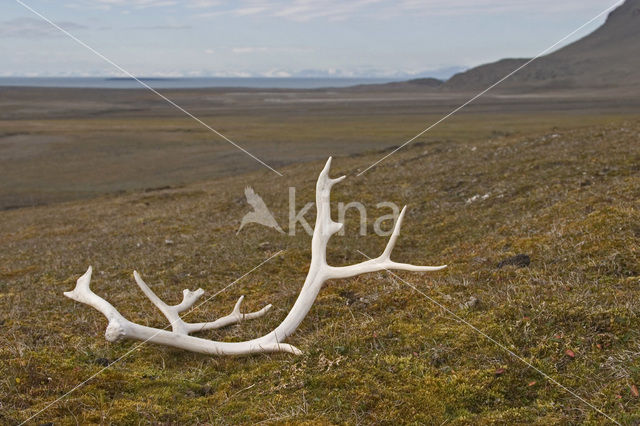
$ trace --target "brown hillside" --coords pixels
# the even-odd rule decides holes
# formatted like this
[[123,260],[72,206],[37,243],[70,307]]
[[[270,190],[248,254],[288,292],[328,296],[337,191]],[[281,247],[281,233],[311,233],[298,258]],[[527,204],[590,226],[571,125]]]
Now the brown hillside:
[[[539,89],[639,87],[640,87],[640,14],[640,0],[628,0],[610,13],[605,23],[594,32],[583,38],[535,61],[503,83],[500,87],[512,91]],[[442,86],[449,90],[458,90],[483,89],[494,83],[527,61],[527,59],[504,59],[497,62],[483,65],[454,76]]]

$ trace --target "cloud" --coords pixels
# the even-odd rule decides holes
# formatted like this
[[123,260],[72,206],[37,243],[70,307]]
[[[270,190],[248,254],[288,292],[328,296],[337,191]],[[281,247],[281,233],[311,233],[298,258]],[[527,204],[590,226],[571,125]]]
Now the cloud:
[[92,3],[98,6],[102,6],[108,8],[116,6],[125,6],[131,8],[137,8],[160,7],[173,6],[179,4],[179,2],[174,0],[94,0],[84,3]]
[[[59,30],[43,20],[34,18],[17,18],[10,20],[0,22],[0,37],[33,38],[53,37],[62,35]],[[76,23],[65,21],[55,23],[66,31],[72,31],[86,29],[87,27]]]
[[262,13],[267,11],[269,7],[263,6],[255,6],[251,7],[248,7],[240,8],[233,10],[234,14],[242,16],[243,15],[253,15]]
[[331,0],[317,1],[295,0],[288,6],[274,11],[273,15],[297,21],[306,21],[318,18],[326,18],[330,20],[343,20],[356,15],[368,7],[377,4],[383,3],[383,0],[365,0],[339,1]]
[[221,4],[221,0],[192,0],[186,3],[188,8],[201,9],[209,8],[215,6],[217,6]]
[[417,13],[423,15],[482,15],[513,12],[521,13],[551,14],[573,10],[597,8],[603,8],[602,0],[566,0],[562,1],[552,0],[513,0],[507,1],[499,0],[400,0],[396,4],[397,14]]
[[232,53],[237,54],[244,54],[259,53],[263,53],[268,51],[269,49],[265,47],[233,47],[235,48],[231,48]]
[[245,54],[268,53],[298,53],[309,52],[313,49],[302,47],[286,47],[288,46],[280,47],[252,46],[241,46],[239,47],[231,47],[229,50],[234,54]]
[[486,15],[504,13],[533,13],[551,15],[555,13],[596,8],[602,6],[602,0],[566,0],[562,1],[552,0],[512,0],[508,1],[502,0],[349,0],[248,0],[224,1],[220,0],[200,12],[197,16],[207,18],[223,15],[239,16],[252,15],[259,15],[301,22],[319,19],[330,21],[344,20],[359,17],[382,19],[400,16]]
[[179,30],[192,29],[192,26],[188,25],[153,25],[151,26],[139,26],[127,27],[127,29],[136,30]]
[[366,6],[384,2],[390,0],[352,0],[348,1],[340,0],[287,0],[283,1],[271,0],[242,0],[233,2],[226,1],[214,10],[199,13],[197,16],[203,18],[209,18],[222,15],[242,16],[253,15],[259,15],[273,17],[302,22],[320,18],[324,18],[328,20],[342,20],[358,14]]
[[220,4],[219,0],[188,0],[184,1],[170,0],[76,0],[75,2],[67,4],[67,7],[105,10],[109,10],[121,8],[132,9],[140,9],[175,6],[186,6],[190,8],[208,8]]
[[399,16],[484,15],[503,13],[533,13],[551,15],[555,13],[604,7],[601,0],[426,0],[74,0],[66,6],[107,10],[118,9],[139,9],[173,7],[196,10],[199,17],[208,18],[224,15],[238,16],[259,15],[301,22],[319,19],[333,21],[362,17],[382,19]]

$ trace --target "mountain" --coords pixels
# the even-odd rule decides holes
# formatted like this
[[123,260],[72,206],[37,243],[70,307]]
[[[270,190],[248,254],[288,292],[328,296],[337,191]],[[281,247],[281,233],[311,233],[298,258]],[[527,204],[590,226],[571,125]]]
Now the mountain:
[[[499,89],[512,91],[548,89],[640,87],[640,0],[628,0],[611,12],[602,26],[587,36],[556,51],[537,59],[501,84]],[[446,90],[481,90],[488,87],[529,60],[524,58],[502,60],[479,66],[455,75],[441,86]]]

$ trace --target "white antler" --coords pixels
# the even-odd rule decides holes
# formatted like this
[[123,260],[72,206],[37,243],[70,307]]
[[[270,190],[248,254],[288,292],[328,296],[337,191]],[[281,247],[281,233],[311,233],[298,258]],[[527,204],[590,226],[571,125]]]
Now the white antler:
[[193,332],[218,328],[237,323],[245,319],[262,317],[272,306],[268,305],[256,312],[244,314],[239,311],[244,296],[240,297],[231,314],[212,322],[191,324],[183,321],[178,314],[192,306],[204,292],[201,288],[195,291],[184,290],[183,302],[174,306],[167,305],[151,290],[134,270],[134,278],[144,293],[160,310],[171,323],[172,331],[148,327],[133,323],[124,318],[110,303],[93,293],[89,286],[92,271],[91,267],[79,278],[73,291],[64,293],[68,298],[90,305],[105,315],[109,321],[105,336],[108,341],[115,341],[121,338],[141,340],[207,354],[226,355],[235,355],[281,351],[301,355],[301,350],[282,342],[294,333],[311,308],[323,284],[329,279],[347,278],[364,273],[391,269],[424,272],[441,270],[447,266],[418,266],[395,262],[389,259],[399,234],[402,221],[406,210],[405,206],[396,222],[388,244],[380,256],[354,265],[339,267],[328,265],[326,261],[326,247],[330,237],[341,229],[343,224],[332,221],[330,214],[330,193],[333,185],[343,180],[345,176],[333,180],[328,176],[331,162],[329,158],[317,181],[316,190],[317,217],[312,240],[312,255],[308,274],[296,302],[282,323],[269,333],[259,338],[242,342],[218,342],[188,335]]

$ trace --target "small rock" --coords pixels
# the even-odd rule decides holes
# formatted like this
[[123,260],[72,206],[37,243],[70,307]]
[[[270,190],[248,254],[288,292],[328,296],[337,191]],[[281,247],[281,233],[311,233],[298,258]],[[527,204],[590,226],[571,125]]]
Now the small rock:
[[173,245],[174,243],[174,241],[170,239],[165,239],[165,244],[168,245]]
[[531,261],[530,257],[525,254],[518,254],[518,255],[505,259],[498,263],[497,268],[499,269],[505,266],[514,266],[518,268],[527,267],[530,265]]
[[466,204],[469,204],[479,200],[484,200],[488,199],[491,195],[490,191],[489,193],[485,193],[484,195],[477,194],[466,200]]

